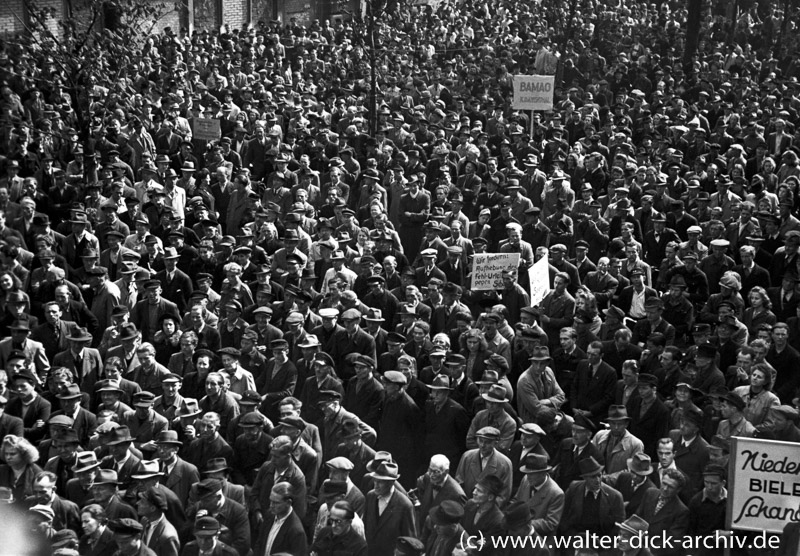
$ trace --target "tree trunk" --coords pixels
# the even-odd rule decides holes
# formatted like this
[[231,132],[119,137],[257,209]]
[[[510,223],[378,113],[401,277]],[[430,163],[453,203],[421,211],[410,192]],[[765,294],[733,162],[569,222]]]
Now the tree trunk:
[[696,53],[698,46],[701,27],[701,23],[703,4],[702,0],[687,0],[688,5],[687,8],[688,9],[685,47],[683,57],[683,63],[685,66],[691,64]]

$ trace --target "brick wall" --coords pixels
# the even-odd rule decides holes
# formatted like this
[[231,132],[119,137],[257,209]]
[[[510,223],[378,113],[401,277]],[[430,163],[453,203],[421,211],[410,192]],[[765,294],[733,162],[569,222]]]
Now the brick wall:
[[227,23],[231,29],[241,28],[251,20],[251,14],[248,13],[248,0],[218,0],[222,2],[222,13],[223,23]]
[[24,19],[24,15],[23,0],[0,0],[0,36],[7,35],[12,35],[23,31],[23,27],[17,17]]

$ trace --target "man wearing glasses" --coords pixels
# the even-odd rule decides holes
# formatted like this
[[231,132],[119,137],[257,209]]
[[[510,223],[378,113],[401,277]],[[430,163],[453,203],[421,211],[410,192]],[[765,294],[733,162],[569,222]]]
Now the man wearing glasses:
[[326,554],[349,554],[355,556],[367,556],[367,544],[363,537],[356,532],[352,525],[356,515],[350,503],[343,499],[334,503],[331,508],[327,526],[321,529],[311,547],[311,555]]

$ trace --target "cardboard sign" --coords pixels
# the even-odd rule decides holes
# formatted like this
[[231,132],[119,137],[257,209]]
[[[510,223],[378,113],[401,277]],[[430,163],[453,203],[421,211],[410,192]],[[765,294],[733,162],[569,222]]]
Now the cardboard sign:
[[520,253],[482,253],[473,255],[472,278],[472,290],[476,291],[481,290],[498,290],[503,288],[502,272],[509,270],[517,270],[519,266]]
[[201,140],[214,141],[220,139],[221,135],[221,127],[219,119],[201,119],[197,118],[193,120],[193,138]]
[[800,522],[800,447],[793,443],[760,439],[733,437],[731,443],[728,488],[727,528],[734,529],[780,533],[788,522]]
[[549,261],[547,256],[544,256],[531,267],[528,269],[530,288],[530,297],[531,307],[537,306],[547,294],[550,290]]
[[513,76],[513,93],[512,108],[516,110],[537,110],[544,111],[553,109],[554,87],[555,76],[537,75],[530,76],[518,75]]

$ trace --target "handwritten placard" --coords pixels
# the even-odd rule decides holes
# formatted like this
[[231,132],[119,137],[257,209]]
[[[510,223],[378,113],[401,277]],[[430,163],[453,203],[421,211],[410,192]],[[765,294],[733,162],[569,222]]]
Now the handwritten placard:
[[482,253],[473,255],[472,278],[472,290],[498,290],[503,288],[502,271],[517,270],[519,265],[520,253]]
[[729,471],[729,481],[727,523],[728,529],[735,529],[781,533],[786,523],[800,521],[800,446],[794,443],[750,438],[732,437]]

